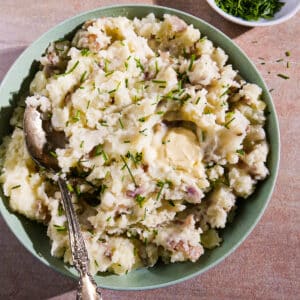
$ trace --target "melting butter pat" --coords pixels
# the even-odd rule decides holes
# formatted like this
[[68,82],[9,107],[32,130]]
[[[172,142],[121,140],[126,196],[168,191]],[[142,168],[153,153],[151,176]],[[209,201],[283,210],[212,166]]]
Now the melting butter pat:
[[165,138],[166,141],[165,146],[165,155],[168,160],[170,164],[182,169],[192,169],[195,165],[201,158],[201,150],[199,145],[199,141],[193,132],[187,129],[183,128],[173,128],[168,131]]

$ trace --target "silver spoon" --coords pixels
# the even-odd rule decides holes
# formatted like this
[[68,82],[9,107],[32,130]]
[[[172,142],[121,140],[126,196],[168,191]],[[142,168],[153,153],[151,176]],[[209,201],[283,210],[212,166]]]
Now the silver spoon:
[[[71,200],[71,196],[64,178],[60,175],[58,179],[58,184],[61,192],[63,205],[68,223],[68,227],[69,237],[73,261],[75,267],[79,273],[80,277],[77,292],[77,300],[102,300],[101,294],[93,278],[89,272],[89,260],[87,251],[76,214]],[[37,108],[27,105],[25,111],[23,125],[26,145],[29,153],[34,161],[39,165],[48,170],[54,172],[59,172],[60,169],[56,157],[50,154],[53,151],[57,148],[64,148],[66,143],[64,133],[55,131],[51,127],[50,123],[48,122],[47,130],[42,129],[45,122],[41,119],[41,115]]]

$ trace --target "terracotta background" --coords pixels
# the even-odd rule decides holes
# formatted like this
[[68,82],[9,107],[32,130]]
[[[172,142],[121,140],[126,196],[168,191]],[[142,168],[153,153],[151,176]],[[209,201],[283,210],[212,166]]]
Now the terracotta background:
[[[282,148],[281,165],[276,187],[270,204],[263,218],[250,236],[234,254],[205,274],[177,285],[161,289],[141,292],[123,292],[104,290],[104,299],[120,299],[124,300],[147,299],[167,300],[176,299],[299,299],[300,291],[300,161],[298,152],[300,148],[300,84],[300,13],[286,23],[272,27],[260,28],[246,28],[228,22],[212,11],[204,0],[157,0],[155,1],[131,1],[131,3],[155,4],[173,7],[193,14],[205,20],[220,29],[235,41],[245,51],[258,67],[272,92],[280,123]],[[11,0],[0,0],[0,82],[14,61],[27,46],[47,30],[63,20],[80,12],[106,5],[128,3],[128,1],[64,0],[59,1]],[[16,239],[0,217],[0,299],[50,299],[54,300],[74,299],[76,282],[59,274],[43,265],[30,254]],[[286,74],[291,78],[286,80],[277,77],[278,72]],[[291,51],[291,57],[285,57],[285,51]],[[290,69],[286,68],[286,61],[290,61]],[[284,62],[276,62],[279,58],[284,58]],[[258,58],[263,56],[265,64],[260,64],[264,61]]]

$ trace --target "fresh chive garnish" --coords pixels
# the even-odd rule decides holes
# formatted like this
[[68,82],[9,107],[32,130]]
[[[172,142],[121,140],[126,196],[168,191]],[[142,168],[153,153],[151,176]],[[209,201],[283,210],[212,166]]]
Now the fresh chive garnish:
[[160,111],[156,112],[156,114],[160,115],[164,114],[164,111]]
[[111,62],[107,59],[105,59],[104,62],[104,72],[107,73],[108,73],[108,64]]
[[283,61],[282,57],[281,59],[276,60],[276,62],[282,62]]
[[144,129],[139,131],[139,133],[144,134],[142,135],[147,136],[147,134],[145,134],[145,131],[149,130],[146,128]]
[[80,82],[83,83],[85,79],[86,73],[87,75],[87,71],[84,71],[82,75],[81,74]]
[[81,55],[84,56],[88,56],[90,53],[89,49],[85,48],[81,50]]
[[123,143],[130,143],[130,140],[124,140]]
[[80,148],[83,148],[84,142],[84,140],[82,140],[80,144]]
[[67,231],[67,230],[66,226],[62,225],[54,225],[56,224],[52,225],[55,227],[58,232],[63,232]]
[[188,69],[188,71],[191,71],[192,69],[195,58],[195,54],[192,54],[190,58],[190,63]]
[[15,185],[17,186],[13,186],[11,189],[11,190],[20,188],[22,186],[20,185]]
[[146,118],[147,117],[142,117],[137,120],[140,122],[145,122]]
[[69,192],[73,193],[74,191],[73,186],[69,183],[67,183],[67,188]]
[[236,150],[236,154],[237,153],[241,155],[245,155],[245,151],[243,149],[240,149]]
[[125,87],[128,88],[128,78],[125,78]]
[[58,208],[58,216],[62,216],[64,214],[64,210],[62,205],[63,204],[59,203]]
[[121,82],[118,82],[118,83],[115,89],[108,91],[109,94],[111,94],[115,92],[119,89]]
[[233,118],[226,122],[224,125],[225,128],[229,129],[229,125],[235,120],[235,117],[233,117]]
[[89,100],[87,104],[86,109],[89,109],[90,103],[92,101]]
[[106,222],[109,222],[110,221],[112,217],[110,215],[108,218],[107,216]]
[[160,197],[165,184],[166,183],[162,181],[158,181],[156,185],[160,188],[156,198],[156,201],[158,201]]
[[285,54],[288,58],[291,54],[290,51],[286,51]]
[[105,77],[107,77],[113,74],[114,72],[114,70],[110,71],[105,74]]
[[135,200],[138,204],[141,209],[145,200],[145,197],[144,197],[139,194],[137,196],[136,194]]
[[122,156],[120,156],[122,160],[124,163],[124,165],[128,171],[129,174],[135,186],[137,187],[137,185],[134,177],[124,157],[125,156],[120,155]]
[[155,64],[155,73],[156,71],[155,76],[158,74],[159,70],[158,63],[156,59]]
[[50,151],[49,154],[55,158],[57,158],[57,154],[53,151]]
[[79,63],[79,61],[76,61],[76,62],[68,72],[56,75],[55,74],[55,78],[57,78],[61,76],[64,76],[68,75],[74,71],[77,67]]
[[122,121],[120,117],[119,119],[119,123],[121,128],[124,129],[124,126]]
[[152,80],[153,83],[164,84],[168,83],[164,80]]
[[199,96],[196,100],[195,104],[197,105],[199,102],[201,97]]
[[286,64],[287,69],[288,68],[290,67],[290,63],[288,61]]
[[75,115],[72,117],[72,121],[74,122],[78,122],[80,119],[80,110],[77,110]]
[[290,78],[290,77],[284,74],[279,73],[278,75],[277,73],[277,76],[286,80]]
[[140,68],[142,72],[144,72],[144,68],[142,64],[141,63],[140,59],[138,58],[134,58],[134,59],[136,63],[137,68]]

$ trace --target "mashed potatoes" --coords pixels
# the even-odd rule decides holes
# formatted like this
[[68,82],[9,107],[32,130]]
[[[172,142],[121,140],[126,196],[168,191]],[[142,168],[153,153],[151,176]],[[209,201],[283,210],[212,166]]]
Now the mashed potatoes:
[[[197,261],[204,252],[204,248],[214,248],[222,242],[216,230],[226,226],[228,215],[235,209],[237,198],[246,198],[253,193],[258,180],[264,179],[269,173],[265,165],[269,149],[263,127],[265,121],[264,110],[266,105],[261,98],[261,88],[242,79],[227,61],[227,55],[191,25],[187,24],[176,16],[165,15],[163,20],[156,19],[153,13],[144,18],[131,20],[124,17],[102,18],[86,22],[71,41],[62,40],[52,43],[41,60],[41,70],[37,72],[30,86],[30,95],[26,100],[26,105],[38,107],[44,118],[49,120],[55,130],[64,132],[68,139],[66,149],[57,149],[55,153],[62,171],[66,175],[89,254],[92,273],[108,271],[121,274],[143,266],[153,266],[160,256],[164,262]],[[15,128],[12,136],[6,137],[1,148],[3,189],[13,210],[48,226],[48,235],[52,242],[52,255],[64,258],[65,262],[72,263],[65,216],[57,183],[57,177],[39,168],[34,164],[25,147],[22,126],[23,107],[19,105],[10,121]]]

